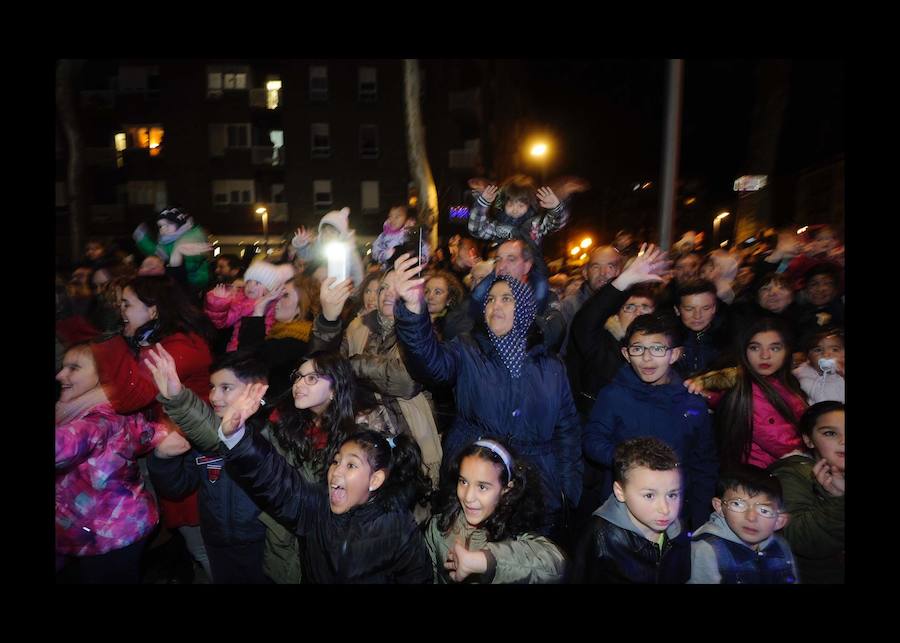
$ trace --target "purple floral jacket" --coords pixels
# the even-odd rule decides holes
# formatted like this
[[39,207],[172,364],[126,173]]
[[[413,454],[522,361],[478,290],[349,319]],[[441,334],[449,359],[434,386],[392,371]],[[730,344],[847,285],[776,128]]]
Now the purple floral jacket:
[[167,434],[162,424],[149,422],[140,414],[118,415],[108,403],[91,408],[83,417],[56,427],[55,463],[56,469],[55,499],[56,511],[56,551],[60,554],[79,556],[99,555],[128,546],[148,534],[158,522],[159,516],[155,500],[145,488],[136,458],[154,448]]

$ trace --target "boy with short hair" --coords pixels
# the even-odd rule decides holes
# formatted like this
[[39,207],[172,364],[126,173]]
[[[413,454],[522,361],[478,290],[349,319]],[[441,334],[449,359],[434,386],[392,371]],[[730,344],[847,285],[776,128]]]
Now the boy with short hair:
[[[269,582],[264,572],[264,554],[266,550],[267,526],[259,508],[229,476],[223,466],[224,462],[217,451],[218,440],[209,440],[197,443],[191,449],[178,453],[180,449],[164,450],[158,447],[148,459],[148,466],[154,487],[162,496],[178,499],[199,489],[200,527],[215,584],[265,584]],[[205,403],[188,389],[169,380],[157,398],[174,422],[188,431],[194,426],[204,424],[218,426],[225,408],[253,382],[267,382],[267,366],[245,351],[236,351],[219,358],[210,367],[210,404]]]
[[694,532],[691,545],[691,584],[793,584],[799,582],[795,561],[788,542],[775,532],[787,524],[789,517],[783,510],[782,490],[778,478],[757,467],[741,465],[722,475],[717,485],[716,495],[711,502],[715,510],[707,523]]
[[683,491],[681,471],[676,452],[656,438],[638,438],[625,441],[616,448],[615,456],[613,493],[595,513],[576,549],[569,582],[586,583],[683,584],[690,576],[690,553],[688,535],[682,532],[679,517]]
[[[680,336],[677,324],[671,314],[655,313],[636,317],[629,325],[622,343],[622,355],[628,363],[621,367],[610,384],[600,390],[583,434],[583,450],[585,457],[603,468],[611,467],[616,446],[627,439],[639,437],[657,437],[674,449],[684,467],[685,509],[682,514],[688,527],[695,527],[706,522],[718,472],[718,461],[712,427],[704,397],[689,393],[672,369],[673,364],[681,357]],[[608,471],[603,490],[604,498],[612,487]]]

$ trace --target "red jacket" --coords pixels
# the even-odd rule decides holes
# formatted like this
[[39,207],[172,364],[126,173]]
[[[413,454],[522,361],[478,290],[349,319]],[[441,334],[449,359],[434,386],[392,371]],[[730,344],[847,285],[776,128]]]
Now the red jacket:
[[[797,449],[804,450],[804,445],[795,425],[781,415],[768,400],[759,386],[754,383],[752,387],[753,391],[753,429],[751,449],[747,463],[762,468],[766,468],[789,452]],[[785,387],[774,378],[769,378],[769,383],[792,410],[799,421],[807,405],[802,398]]]
[[[181,431],[165,414],[156,397],[158,390],[149,369],[143,362],[151,347],[141,348],[138,359],[121,335],[117,335],[108,340],[91,345],[98,372],[99,380],[111,404],[118,414],[128,414],[149,407],[152,413],[151,417],[165,424],[169,430]],[[176,369],[182,384],[206,402],[209,392],[209,368],[212,358],[208,345],[200,335],[179,333],[166,336],[159,342],[175,360]],[[199,525],[199,519],[195,493],[181,501],[175,502],[160,499],[160,505],[163,510],[163,521],[166,527],[173,528],[184,525]]]

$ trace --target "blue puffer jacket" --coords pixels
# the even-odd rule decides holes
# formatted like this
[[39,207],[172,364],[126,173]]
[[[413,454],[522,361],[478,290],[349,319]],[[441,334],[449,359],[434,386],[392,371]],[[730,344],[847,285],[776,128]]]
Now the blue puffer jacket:
[[421,382],[455,385],[457,414],[444,439],[444,465],[452,461],[463,447],[482,436],[492,435],[506,438],[519,455],[533,463],[540,470],[545,487],[546,509],[551,515],[562,509],[562,493],[570,507],[577,506],[582,486],[581,429],[563,364],[558,357],[548,354],[542,345],[530,348],[520,378],[512,377],[484,332],[475,330],[471,339],[459,337],[448,343],[440,343],[432,330],[427,311],[417,315],[409,311],[401,301],[395,305],[395,332],[404,350],[404,360],[412,376]]
[[[626,440],[639,437],[657,437],[675,450],[684,466],[684,491],[685,505],[681,515],[690,519],[690,526],[695,528],[705,523],[708,517],[718,473],[718,461],[712,427],[705,400],[701,396],[690,394],[678,378],[673,376],[670,384],[650,385],[640,380],[629,364],[625,364],[618,372],[612,383],[600,390],[589,420],[584,429],[583,444],[585,457],[610,470],[616,446]],[[608,475],[603,490],[604,495],[612,492],[612,477]]]
[[202,535],[205,542],[213,546],[222,547],[264,541],[266,534],[266,525],[259,520],[260,509],[227,473],[222,456],[193,449],[182,456],[171,458],[160,458],[153,454],[148,457],[148,466],[154,487],[162,496],[173,499],[182,498],[199,489],[198,502]]
[[732,337],[731,330],[726,321],[726,314],[722,309],[726,306],[721,302],[717,302],[720,310],[715,316],[709,327],[705,331],[694,332],[682,324],[682,331],[684,335],[682,358],[673,366],[682,379],[686,379],[704,371],[733,364],[735,360],[731,357],[731,345]]

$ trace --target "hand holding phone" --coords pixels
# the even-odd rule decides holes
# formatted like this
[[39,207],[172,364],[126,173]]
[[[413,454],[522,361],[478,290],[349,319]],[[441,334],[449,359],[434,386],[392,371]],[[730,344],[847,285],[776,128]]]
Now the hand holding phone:
[[338,241],[332,241],[325,245],[324,251],[327,259],[327,277],[335,277],[335,282],[331,285],[332,289],[336,283],[343,281],[347,278],[348,274],[349,252],[346,242]]

